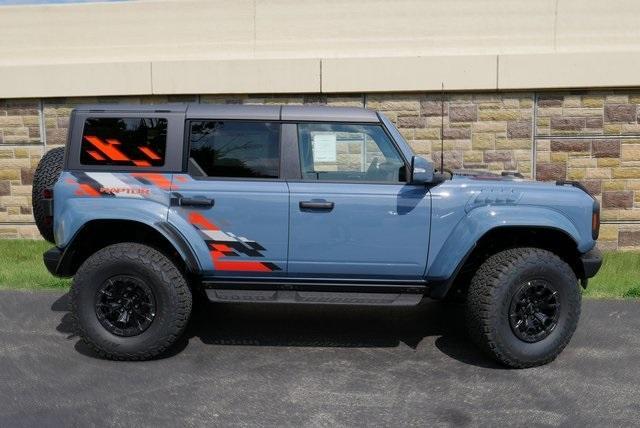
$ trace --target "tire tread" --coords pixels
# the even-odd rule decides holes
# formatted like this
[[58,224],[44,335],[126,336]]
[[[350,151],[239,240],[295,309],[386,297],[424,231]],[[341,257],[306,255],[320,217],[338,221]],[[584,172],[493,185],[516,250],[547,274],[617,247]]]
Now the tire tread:
[[[159,356],[169,348],[183,333],[188,323],[192,307],[192,298],[191,291],[183,275],[171,260],[155,249],[145,245],[136,243],[120,243],[108,246],[98,251],[88,258],[75,275],[71,289],[71,311],[78,334],[86,345],[103,358],[115,360],[147,360]],[[90,279],[92,272],[102,264],[110,261],[121,260],[126,258],[134,262],[139,263],[162,277],[164,282],[176,290],[175,299],[169,304],[174,310],[174,315],[169,325],[161,330],[165,333],[155,343],[152,347],[136,352],[117,352],[110,350],[103,344],[91,337],[82,325],[77,316],[80,303],[79,294],[79,285]]]

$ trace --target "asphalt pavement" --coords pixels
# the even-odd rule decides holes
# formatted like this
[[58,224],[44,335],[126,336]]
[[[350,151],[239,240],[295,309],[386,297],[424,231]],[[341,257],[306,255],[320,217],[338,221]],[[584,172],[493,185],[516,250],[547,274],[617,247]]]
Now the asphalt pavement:
[[168,356],[149,362],[115,362],[98,359],[73,335],[67,296],[61,293],[2,291],[0,295],[0,426],[308,426],[474,426],[478,425],[623,426],[640,425],[640,303],[631,301],[584,301],[581,323],[570,345],[555,362],[543,367],[523,370],[506,370],[478,352],[466,338],[460,309],[431,301],[412,308],[382,308],[221,304],[200,305],[185,337]]

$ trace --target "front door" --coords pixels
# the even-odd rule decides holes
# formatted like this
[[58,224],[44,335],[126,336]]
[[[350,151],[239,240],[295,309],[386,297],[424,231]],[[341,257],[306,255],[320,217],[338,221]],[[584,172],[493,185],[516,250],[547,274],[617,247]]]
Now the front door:
[[426,263],[429,238],[430,200],[427,187],[406,184],[406,166],[396,147],[379,124],[362,124],[305,123],[297,125],[302,180],[289,181],[290,209],[289,275],[294,277],[387,278],[418,279],[423,275]]
[[287,268],[288,225],[288,191],[286,183],[280,179],[280,124],[271,122],[257,122],[202,120],[189,121],[189,149],[188,174],[175,174],[172,183],[172,199],[169,220],[183,232],[196,252],[205,275],[218,277],[237,276],[267,277],[285,275]]

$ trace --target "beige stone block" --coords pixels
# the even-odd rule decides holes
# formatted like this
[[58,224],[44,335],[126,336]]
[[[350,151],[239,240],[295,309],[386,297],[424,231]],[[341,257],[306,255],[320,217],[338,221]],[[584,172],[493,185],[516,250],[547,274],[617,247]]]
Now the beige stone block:
[[550,140],[536,140],[536,147],[537,151],[550,151]]
[[401,128],[399,131],[403,137],[407,140],[411,140],[415,139],[414,134],[414,129],[412,129]]
[[20,170],[14,170],[16,169],[8,170],[4,170],[0,169],[0,180],[20,180],[21,178]]
[[18,206],[25,205],[29,204],[30,198],[28,198],[24,196],[0,196],[0,206],[6,206],[4,207],[13,206]]
[[605,103],[610,104],[625,104],[629,103],[629,96],[625,94],[608,94],[610,95],[606,95]]
[[12,195],[17,196],[31,196],[32,191],[32,187],[29,185],[14,185],[11,187],[11,191]]
[[625,182],[620,180],[612,180],[610,181],[603,181],[602,184],[602,190],[608,190],[606,191],[613,190],[624,190],[626,189]]
[[567,171],[567,178],[571,180],[580,180],[585,178],[586,172],[586,168],[568,168]]
[[600,228],[599,237],[598,239],[601,241],[616,241],[618,238],[618,225],[612,224],[601,224]]
[[600,167],[615,167],[620,166],[620,160],[616,158],[599,158],[597,161],[597,166]]
[[626,124],[621,124],[621,131],[620,129],[621,134],[640,134],[640,124],[628,124],[624,123]]
[[618,167],[613,169],[613,178],[640,178],[640,167]]
[[518,162],[517,165],[517,170],[521,173],[526,177],[530,177],[531,171],[531,163],[529,162]]
[[507,123],[503,121],[484,121],[480,122],[476,122],[472,124],[472,132],[506,132],[507,128]]
[[523,149],[530,148],[532,143],[530,139],[507,139],[497,138],[495,144],[496,149]]
[[19,226],[18,228],[17,226],[17,231],[19,238],[23,239],[27,239],[42,240],[42,238],[39,233],[36,227],[34,226]]
[[609,123],[605,123],[603,127],[603,130],[605,134],[614,135],[621,134],[621,132],[622,128],[620,124]]
[[436,140],[440,139],[440,128],[418,128],[414,130],[414,138],[421,140]]
[[524,98],[520,98],[519,103],[521,108],[532,108],[533,106],[533,98],[531,97],[528,97]]
[[619,220],[628,221],[633,221],[640,220],[640,209],[632,209],[628,210],[619,210],[617,214]]
[[631,145],[623,144],[621,147],[621,158],[623,161],[640,160],[640,145]]
[[536,155],[536,161],[539,163],[547,163],[551,162],[550,156],[550,152],[537,152]]
[[352,97],[332,96],[328,96],[327,99],[327,105],[331,106],[342,107],[363,107],[364,103],[362,97],[358,96],[359,97]]
[[19,126],[19,127],[23,126],[23,120],[22,116],[0,116],[0,128],[5,127],[14,127]]
[[640,190],[640,179],[630,179],[626,180],[626,188],[629,190]]
[[566,162],[568,158],[568,154],[563,152],[551,152],[550,154],[550,158],[551,162],[558,163],[558,162],[562,163]]
[[407,96],[371,95],[367,96],[367,108],[384,111],[392,110],[399,111],[399,110],[406,111],[420,111],[420,99],[416,96]]
[[561,107],[544,107],[542,108],[538,108],[537,112],[537,116],[539,119],[542,118],[548,118],[554,116],[562,116],[563,110]]
[[493,149],[495,148],[495,135],[491,133],[474,133],[472,136],[472,148],[476,150],[480,150]]
[[592,108],[602,108],[604,105],[604,96],[589,95],[585,95],[582,99],[582,103],[583,107]]
[[414,151],[419,154],[426,154],[431,153],[432,147],[432,145],[431,141],[419,140],[414,140],[409,143]]
[[604,209],[601,212],[601,221],[611,221],[618,220],[618,210],[614,210]]
[[14,150],[16,159],[17,158],[28,158],[30,153],[29,149],[27,148],[19,147]]
[[621,162],[620,166],[623,167],[640,167],[640,161],[623,161],[625,162]]
[[516,109],[520,108],[520,100],[517,98],[507,98],[503,97],[502,102],[503,107],[510,109]]
[[597,167],[597,159],[585,157],[570,157],[567,161],[567,165],[570,167],[589,167],[593,168]]
[[565,95],[562,104],[563,108],[580,107],[582,106],[582,97],[579,95]]
[[594,179],[607,179],[611,178],[611,170],[607,168],[599,169],[601,168],[587,168],[585,178]]
[[601,117],[603,113],[602,109],[592,108],[563,108],[563,116],[568,117],[595,117],[599,116]]
[[483,152],[481,151],[468,151],[463,154],[463,156],[464,162],[481,163],[483,162]]
[[15,168],[18,168],[29,167],[30,164],[29,159],[17,158],[13,158],[15,159],[0,159],[0,170]]
[[491,109],[489,110],[480,110],[478,114],[481,121],[503,121],[516,120],[521,117],[521,113],[519,109]]
[[520,161],[529,161],[531,158],[531,151],[529,150],[515,150],[513,151],[515,160]]

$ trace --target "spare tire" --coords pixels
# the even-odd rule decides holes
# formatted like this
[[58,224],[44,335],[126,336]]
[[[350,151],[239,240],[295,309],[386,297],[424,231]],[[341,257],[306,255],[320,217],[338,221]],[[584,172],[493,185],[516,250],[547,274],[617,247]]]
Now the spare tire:
[[44,198],[43,192],[45,189],[52,188],[58,179],[63,169],[64,151],[64,147],[58,147],[48,151],[41,159],[34,173],[32,189],[32,205],[33,213],[38,230],[45,240],[54,243],[53,224],[50,218],[47,218],[43,207],[40,201]]

